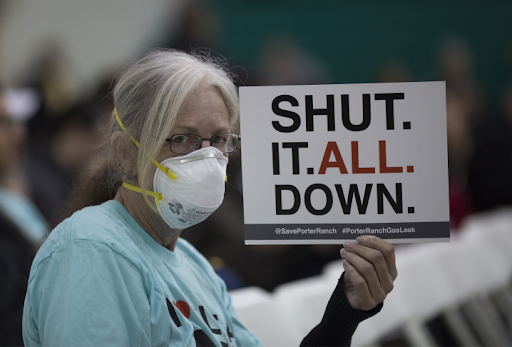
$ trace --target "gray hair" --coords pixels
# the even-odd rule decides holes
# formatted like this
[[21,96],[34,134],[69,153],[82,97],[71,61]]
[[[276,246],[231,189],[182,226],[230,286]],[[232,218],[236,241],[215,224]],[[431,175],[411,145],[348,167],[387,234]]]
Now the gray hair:
[[[141,147],[137,152],[136,162],[138,182],[144,193],[144,198],[151,208],[155,209],[145,191],[145,185],[146,177],[153,164],[151,158],[156,158],[164,142],[174,125],[180,110],[190,95],[199,88],[204,86],[215,88],[223,99],[228,111],[228,121],[233,132],[237,130],[239,119],[238,95],[232,76],[222,64],[204,53],[195,53],[191,55],[183,52],[171,50],[159,50],[150,53],[123,72],[119,77],[113,91],[113,102],[118,114],[124,125],[133,137],[139,141]],[[108,138],[120,128],[116,121],[114,112],[112,112],[111,129]],[[132,142],[126,142],[124,150],[128,153],[133,153],[136,148]],[[119,177],[113,179],[119,181]]]

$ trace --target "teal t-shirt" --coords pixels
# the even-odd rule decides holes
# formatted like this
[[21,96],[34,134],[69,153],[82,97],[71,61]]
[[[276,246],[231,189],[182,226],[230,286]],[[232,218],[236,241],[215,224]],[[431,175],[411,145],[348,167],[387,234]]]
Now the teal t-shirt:
[[116,201],[109,201],[97,206],[89,207],[77,212],[58,226],[41,247],[32,265],[25,302],[23,318],[23,337],[26,346],[203,346],[207,345],[224,346],[260,346],[260,341],[239,322],[224,283],[215,273],[205,258],[185,240],[179,240],[173,253],[159,244],[141,228],[123,206]]

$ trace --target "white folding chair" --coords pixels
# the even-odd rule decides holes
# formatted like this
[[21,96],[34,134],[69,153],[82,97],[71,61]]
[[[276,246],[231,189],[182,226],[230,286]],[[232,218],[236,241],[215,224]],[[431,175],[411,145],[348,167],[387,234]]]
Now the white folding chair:
[[[375,346],[384,337],[398,328],[403,328],[406,337],[413,346],[428,346],[435,345],[435,341],[424,325],[425,321],[446,306],[450,302],[451,297],[447,298],[442,289],[437,293],[430,291],[424,296],[422,292],[430,283],[427,276],[420,276],[421,272],[425,275],[429,268],[424,269],[425,257],[430,253],[425,250],[430,245],[423,244],[419,245],[397,247],[396,258],[399,275],[395,281],[393,290],[387,297],[380,313],[360,323],[352,339],[352,346]],[[324,272],[327,276],[336,277],[343,271],[341,260],[325,266]],[[426,300],[431,301],[426,304]]]
[[291,321],[295,321],[301,336],[307,335],[321,320],[328,302],[336,286],[337,281],[323,276],[312,277],[280,285],[274,290],[274,295],[279,305]]
[[230,292],[232,302],[241,323],[259,338],[263,346],[298,346],[303,337],[297,328],[295,322],[286,315],[278,304],[274,296],[261,288],[257,287],[247,287],[239,289]]
[[[468,248],[472,255],[468,260],[474,270],[475,278],[479,278],[479,293],[470,299],[464,307],[469,314],[470,319],[484,342],[488,344],[510,344],[510,329],[512,325],[512,291],[510,285],[510,279],[512,275],[512,213],[503,211],[497,211],[472,217],[461,231],[457,240],[464,247]],[[507,319],[504,325],[500,315]]]
[[384,302],[384,307],[381,313],[360,324],[354,336],[354,343],[362,345],[372,345],[387,332],[401,326],[411,345],[418,346],[433,346],[437,344],[434,338],[426,326],[426,322],[439,315],[444,315],[448,323],[458,337],[462,337],[462,343],[470,345],[478,343],[459,313],[455,308],[465,298],[470,296],[473,292],[469,290],[465,292],[456,287],[449,278],[450,272],[444,269],[446,260],[452,257],[458,258],[461,249],[449,243],[435,243],[433,244],[419,244],[404,246],[396,249],[396,260],[399,275],[395,281],[394,290]]

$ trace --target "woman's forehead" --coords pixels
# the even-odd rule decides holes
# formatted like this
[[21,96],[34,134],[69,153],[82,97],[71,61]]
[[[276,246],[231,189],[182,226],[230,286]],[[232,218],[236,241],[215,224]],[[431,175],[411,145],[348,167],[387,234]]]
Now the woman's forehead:
[[218,112],[227,112],[227,107],[221,94],[217,89],[212,86],[201,86],[189,95],[182,106],[180,112],[181,113],[198,112],[196,111],[206,108]]
[[177,116],[174,128],[178,128],[183,131],[198,131],[205,128],[224,130],[229,129],[229,121],[228,110],[220,94],[212,87],[204,88],[198,90],[187,99]]

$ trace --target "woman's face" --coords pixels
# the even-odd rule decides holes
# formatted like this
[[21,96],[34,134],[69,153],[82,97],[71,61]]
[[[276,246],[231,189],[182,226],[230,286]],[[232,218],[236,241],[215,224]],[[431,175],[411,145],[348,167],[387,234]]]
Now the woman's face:
[[[204,139],[209,139],[214,135],[230,131],[228,112],[227,108],[219,92],[214,87],[202,87],[190,96],[183,106],[179,113],[174,126],[168,136],[168,138],[175,134],[195,134]],[[173,153],[170,148],[170,142],[166,141],[156,159],[159,163],[168,158],[179,156],[182,154]],[[204,140],[201,145],[201,148],[210,146],[209,140]],[[153,178],[154,170],[147,178]]]

